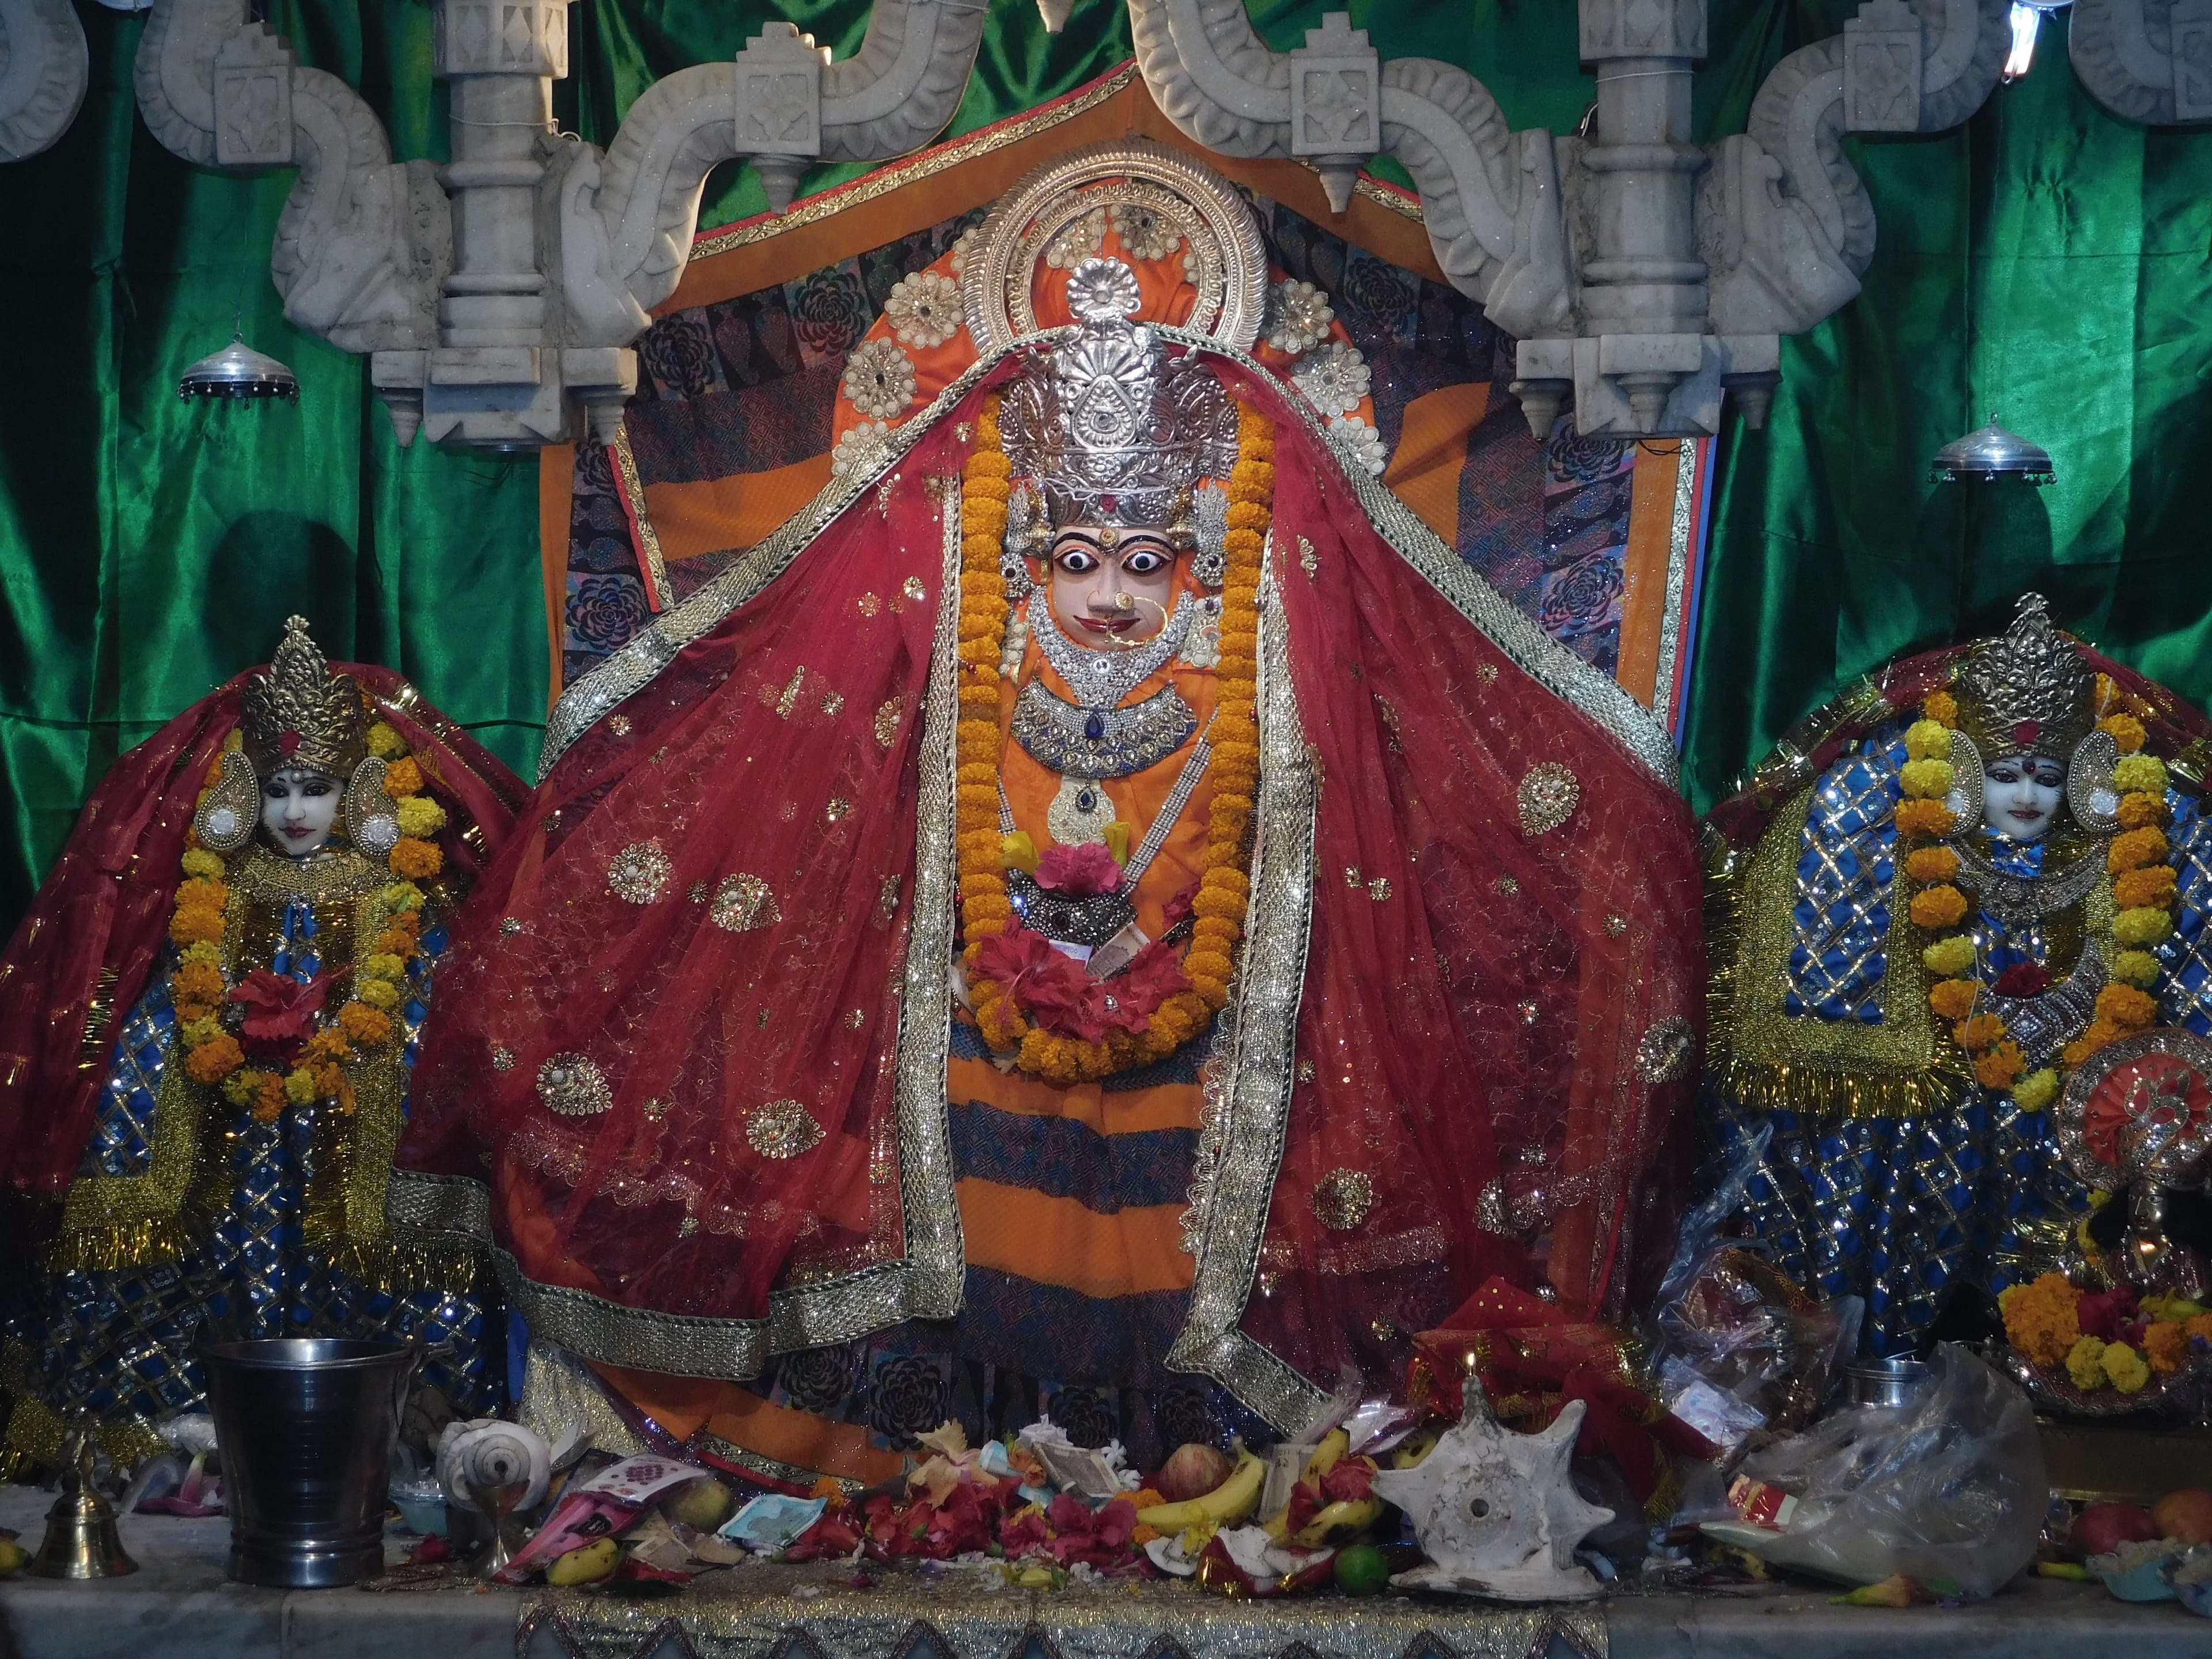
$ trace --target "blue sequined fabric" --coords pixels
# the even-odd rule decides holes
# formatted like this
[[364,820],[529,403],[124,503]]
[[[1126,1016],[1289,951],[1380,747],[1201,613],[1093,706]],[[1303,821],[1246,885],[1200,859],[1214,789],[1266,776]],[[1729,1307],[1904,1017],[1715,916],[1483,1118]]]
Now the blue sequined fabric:
[[[438,1354],[422,1374],[466,1416],[496,1410],[501,1396],[503,1339],[480,1293],[448,1285],[371,1283],[303,1238],[306,1197],[334,1138],[317,1132],[316,1108],[293,1108],[266,1125],[216,1096],[200,1127],[200,1187],[222,1194],[213,1212],[187,1210],[188,1243],[179,1260],[124,1267],[66,1271],[19,1284],[7,1325],[26,1356],[28,1383],[51,1411],[66,1419],[149,1422],[203,1406],[207,1382],[197,1351],[207,1340],[295,1335],[337,1335],[430,1343]],[[151,1166],[157,1101],[166,1066],[177,1061],[168,971],[162,972],[125,1018],[82,1168],[86,1176],[143,1176]],[[307,983],[323,969],[314,943],[319,929],[307,902],[288,906],[270,968]],[[426,932],[402,1009],[402,1066],[410,1071],[430,996],[432,967],[447,946],[442,927]]]

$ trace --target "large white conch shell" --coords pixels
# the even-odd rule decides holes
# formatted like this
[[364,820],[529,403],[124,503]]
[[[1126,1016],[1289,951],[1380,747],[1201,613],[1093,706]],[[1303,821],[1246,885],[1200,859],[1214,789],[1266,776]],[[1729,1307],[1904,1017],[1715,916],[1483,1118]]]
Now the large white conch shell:
[[472,1511],[485,1512],[478,1496],[491,1488],[525,1482],[526,1489],[514,1510],[527,1510],[544,1500],[554,1462],[546,1440],[528,1427],[496,1419],[449,1422],[439,1438],[436,1458],[437,1476],[449,1502]]
[[1470,1373],[1465,1379],[1462,1417],[1417,1468],[1379,1472],[1373,1479],[1373,1493],[1407,1512],[1429,1563],[1391,1579],[1399,1587],[1461,1592],[1508,1601],[1574,1600],[1594,1596],[1600,1588],[1591,1573],[1574,1562],[1574,1551],[1589,1531],[1613,1518],[1610,1511],[1586,1504],[1574,1490],[1568,1468],[1585,1403],[1571,1401],[1545,1432],[1527,1436],[1505,1430],[1495,1420],[1478,1380]]

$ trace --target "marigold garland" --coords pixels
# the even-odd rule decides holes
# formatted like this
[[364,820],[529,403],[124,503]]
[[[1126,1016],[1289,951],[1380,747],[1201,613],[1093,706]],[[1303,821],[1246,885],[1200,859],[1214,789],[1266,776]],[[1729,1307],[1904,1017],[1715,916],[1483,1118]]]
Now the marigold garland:
[[998,824],[1000,672],[1009,611],[1000,567],[1012,468],[1001,447],[998,399],[993,397],[980,413],[975,447],[963,471],[956,817],[961,904],[970,1000],[981,1032],[994,1051],[1014,1053],[1019,1070],[1063,1085],[1156,1062],[1195,1037],[1227,1002],[1249,894],[1249,840],[1259,770],[1256,716],[1257,593],[1274,487],[1273,425],[1249,410],[1239,410],[1239,458],[1231,475],[1211,777],[1213,787],[1203,874],[1193,904],[1194,930],[1182,967],[1191,988],[1164,1000],[1143,1029],[1092,1042],[1051,1033],[1027,1021],[1008,988],[979,971],[981,943],[1015,925],[1005,877],[1009,849]]
[[[232,1104],[249,1108],[257,1121],[275,1121],[288,1103],[304,1106],[327,1098],[350,1114],[355,1101],[343,1067],[359,1047],[374,1048],[393,1041],[410,961],[419,954],[424,896],[415,882],[436,875],[444,856],[431,839],[447,823],[445,810],[425,794],[422,772],[392,726],[379,720],[369,728],[368,748],[387,761],[385,783],[403,833],[386,860],[396,880],[375,895],[378,933],[353,965],[353,996],[304,1044],[295,1065],[284,1075],[247,1066],[243,1048],[222,1022],[231,993],[221,949],[230,895],[222,860],[189,834],[169,935],[181,951],[171,991],[188,1076],[207,1086],[220,1085]],[[201,798],[212,789],[220,772],[211,769]]]
[[1974,908],[1956,883],[1959,855],[1944,842],[1961,830],[1946,799],[1956,782],[1951,757],[1958,711],[1955,697],[1947,690],[1931,694],[1905,735],[1908,758],[1900,774],[1905,797],[1896,814],[1905,876],[1918,888],[1910,892],[1907,912],[1915,924],[1937,936],[1922,951],[1922,961],[1935,980],[1927,994],[1930,1008],[1970,1057],[1977,1080],[1990,1089],[2008,1089],[2023,1109],[2041,1110],[2057,1098],[2064,1074],[2114,1041],[2148,1027],[2156,1018],[2157,959],[2146,949],[2170,933],[2178,896],[2165,833],[2166,772],[2162,762],[2141,752],[2147,729],[2109,676],[2095,678],[2100,729],[2111,735],[2123,757],[2114,771],[2122,830],[2106,846],[2106,861],[2115,908],[2112,933],[2120,946],[2109,964],[2112,981],[2099,993],[2091,1024],[2061,1052],[2061,1065],[2028,1071],[2024,1053],[1998,1015],[1976,1012],[1986,989],[1978,974],[1978,952],[1967,928]]

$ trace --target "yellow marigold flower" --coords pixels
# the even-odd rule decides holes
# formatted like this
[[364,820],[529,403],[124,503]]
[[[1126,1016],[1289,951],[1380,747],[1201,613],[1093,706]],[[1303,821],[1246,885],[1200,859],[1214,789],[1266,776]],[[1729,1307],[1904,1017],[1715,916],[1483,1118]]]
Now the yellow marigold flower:
[[400,990],[393,981],[385,979],[362,978],[355,989],[359,1000],[374,1007],[387,1011],[396,1008],[400,1002]]
[[2171,919],[2164,908],[2136,908],[2120,910],[2114,921],[2114,935],[2125,946],[2138,947],[2154,945],[2166,938],[2171,931]]
[[2115,1343],[2106,1346],[2101,1357],[2103,1372],[2113,1387],[2124,1394],[2138,1393],[2149,1382],[2149,1370],[2142,1355],[2126,1343]]
[[259,1094],[259,1074],[251,1070],[243,1068],[232,1073],[222,1082],[222,1091],[227,1101],[234,1106],[249,1105]]
[[434,836],[447,823],[447,813],[436,802],[421,796],[410,794],[400,799],[396,802],[396,813],[399,827],[404,836],[425,838]]
[[2102,1387],[2106,1380],[2103,1360],[2106,1345],[2097,1337],[2084,1335],[2078,1339],[2068,1352],[2064,1362],[2069,1376],[2078,1389],[2088,1390]]
[[1905,862],[1907,873],[1916,881],[1924,884],[1945,883],[1952,880],[1960,867],[1957,854],[1947,846],[1929,846],[1914,848],[1907,856]]
[[224,866],[221,858],[210,853],[195,848],[185,853],[181,859],[181,867],[190,876],[218,879],[224,874]]
[[2050,1104],[2057,1093],[2057,1079],[2056,1072],[2046,1066],[2022,1078],[2015,1084],[2012,1091],[2014,1099],[2023,1110],[2040,1111]]
[[368,956],[357,964],[356,972],[358,975],[397,981],[404,972],[404,963],[398,955],[377,952]]
[[2146,988],[2156,983],[2160,970],[2157,958],[2148,952],[2137,950],[2123,951],[2116,956],[2112,970],[2114,977],[2124,983]]
[[1938,1017],[1948,1021],[1963,1020],[1971,1013],[1980,990],[1979,986],[1972,981],[1955,978],[1942,981],[1930,989],[1928,999],[1930,1007]]
[[2108,716],[2099,722],[2100,728],[2112,734],[2123,755],[2132,755],[2140,750],[2146,738],[2146,731],[2141,721],[2130,714],[2122,712]]
[[389,884],[380,890],[377,896],[379,902],[387,913],[396,915],[421,908],[424,902],[424,896],[421,889],[411,882],[403,881]]
[[303,1066],[293,1070],[285,1076],[284,1090],[287,1099],[295,1104],[302,1105],[313,1103],[318,1096],[312,1071]]
[[1935,760],[1948,761],[1950,757],[1953,734],[1949,729],[1936,722],[1924,719],[1910,725],[1905,734],[1907,756],[1913,760]]
[[1913,922],[1928,928],[1947,928],[1956,926],[1967,914],[1967,906],[1964,895],[1955,887],[1946,884],[1928,887],[1914,896],[1911,902],[1910,913]]
[[406,753],[406,742],[394,728],[386,722],[380,720],[371,725],[366,737],[367,748],[372,755],[389,761]]
[[2162,762],[2152,756],[2137,753],[2127,755],[2119,761],[2113,772],[2114,786],[2124,792],[2138,792],[2163,796],[2168,786],[2167,770]]
[[2155,1018],[2157,1011],[2154,1000],[2142,991],[2124,984],[2108,984],[2098,993],[2095,1006],[2097,1016],[2124,1029],[2131,1030],[2145,1029]]
[[1940,939],[1923,951],[1922,958],[1923,964],[1930,972],[1944,977],[1953,977],[1967,974],[1976,963],[1976,949],[1972,940],[1962,934]]
[[211,1042],[223,1035],[223,1028],[219,1018],[204,1017],[182,1022],[179,1029],[184,1042],[191,1047],[198,1047]]
[[222,959],[220,946],[210,941],[202,941],[185,948],[181,953],[181,960],[187,964],[204,964],[219,969]]
[[1901,780],[1905,793],[1915,798],[1941,799],[1949,793],[1954,783],[1954,769],[1948,761],[1933,759],[1907,760],[1901,770]]

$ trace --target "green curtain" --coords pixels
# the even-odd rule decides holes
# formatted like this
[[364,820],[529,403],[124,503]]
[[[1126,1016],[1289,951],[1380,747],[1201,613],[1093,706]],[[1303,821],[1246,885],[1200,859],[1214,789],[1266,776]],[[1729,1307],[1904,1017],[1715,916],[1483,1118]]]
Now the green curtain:
[[[2021,591],[2045,592],[2060,623],[2200,704],[2212,703],[2212,580],[2202,499],[2212,471],[2212,134],[2138,128],[2106,114],[2073,76],[2062,19],[2045,24],[2033,69],[1960,130],[1936,137],[1855,140],[1852,149],[1878,216],[1879,246],[1859,299],[1807,337],[1784,343],[1782,386],[1766,431],[1735,428],[1724,439],[1687,736],[1686,775],[1695,805],[1706,807],[1796,720],[1893,655],[2001,628]],[[1846,0],[1752,6],[1727,59],[1709,68],[1699,102],[1722,131],[1738,130],[1759,80],[1783,52],[1838,30],[1856,8]],[[2052,452],[2058,480],[2049,489],[1929,483],[1928,461],[1938,447],[1987,420],[1991,413]]]
[[[306,614],[332,654],[389,663],[526,774],[543,720],[547,672],[532,462],[396,447],[360,362],[286,326],[267,275],[268,246],[291,175],[238,179],[190,168],[158,148],[137,118],[129,78],[142,21],[84,3],[94,82],[72,131],[45,156],[0,168],[0,217],[18,230],[0,253],[0,307],[15,322],[0,416],[0,927],[10,927],[91,788],[118,754],[237,668],[264,658],[289,611]],[[1732,432],[1724,446],[1687,743],[1692,793],[1703,806],[1802,712],[1894,652],[1994,625],[2022,587],[2042,586],[2070,626],[2201,702],[2212,700],[2205,637],[2212,578],[2191,521],[2212,436],[2199,387],[2212,353],[2190,326],[2211,284],[2212,137],[2136,130],[2098,112],[2072,80],[2061,25],[2048,27],[2035,71],[1956,134],[1855,144],[1882,228],[1863,298],[1784,352],[1784,383],[1765,433]],[[1255,21],[1279,50],[1296,46],[1327,9],[1347,9],[1382,52],[1462,64],[1492,88],[1513,125],[1572,129],[1594,93],[1576,60],[1573,0],[1252,0]],[[732,53],[768,20],[787,18],[842,55],[858,46],[868,0],[590,0],[571,9],[572,74],[556,95],[563,125],[604,144],[642,88],[673,68]],[[431,79],[428,0],[270,0],[269,18],[307,61],[348,78],[386,116],[396,156],[443,155],[445,89]],[[1129,54],[1121,0],[1078,0],[1065,34],[1048,37],[1030,0],[996,0],[956,136],[1078,87]],[[1761,77],[1784,52],[1841,27],[1852,0],[1712,0],[1713,56],[1696,88],[1699,136],[1738,131]],[[2040,494],[1927,485],[1926,457],[1991,408],[2054,451],[2061,482]],[[184,406],[173,392],[182,366],[227,339],[233,319],[301,377],[299,408]],[[702,223],[725,223],[763,206],[750,169],[724,167],[709,182]],[[815,169],[808,191],[850,177],[850,167]]]

